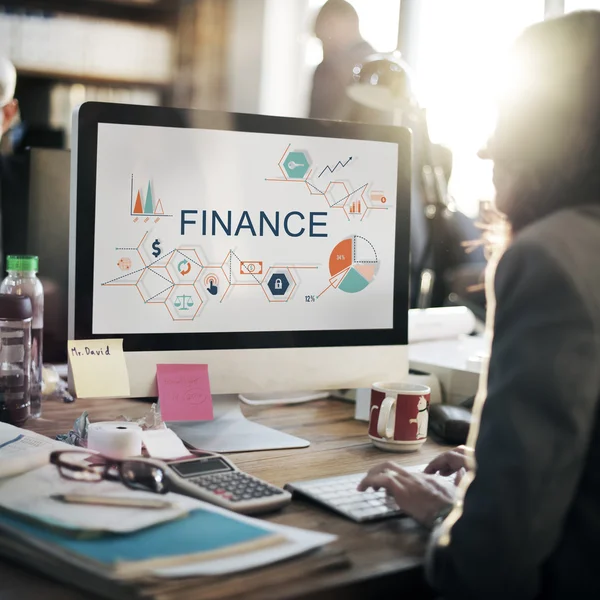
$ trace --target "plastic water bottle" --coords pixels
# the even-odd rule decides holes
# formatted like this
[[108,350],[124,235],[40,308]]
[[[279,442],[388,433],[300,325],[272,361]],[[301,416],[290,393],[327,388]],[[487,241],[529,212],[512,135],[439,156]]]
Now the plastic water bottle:
[[23,424],[30,415],[31,338],[32,310],[30,297],[5,294],[0,294],[0,422],[6,422],[18,426]]
[[42,378],[43,356],[43,328],[44,296],[42,284],[36,275],[38,268],[38,256],[9,255],[6,260],[8,274],[0,286],[0,293],[30,297],[33,314],[32,318],[31,341],[31,367],[30,382],[31,416],[36,418],[41,416]]

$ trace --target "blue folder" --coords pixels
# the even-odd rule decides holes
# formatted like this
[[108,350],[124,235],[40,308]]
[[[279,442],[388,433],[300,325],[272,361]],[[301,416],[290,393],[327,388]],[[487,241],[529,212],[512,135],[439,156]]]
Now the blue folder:
[[6,513],[0,513],[0,529],[4,526],[9,527],[24,538],[35,538],[41,542],[78,555],[82,558],[97,562],[110,569],[117,563],[132,563],[153,559],[179,557],[213,551],[274,536],[273,532],[256,525],[239,521],[224,515],[200,509],[192,512],[186,517],[127,534],[108,534],[92,539],[78,539],[64,535],[57,531],[16,517]]

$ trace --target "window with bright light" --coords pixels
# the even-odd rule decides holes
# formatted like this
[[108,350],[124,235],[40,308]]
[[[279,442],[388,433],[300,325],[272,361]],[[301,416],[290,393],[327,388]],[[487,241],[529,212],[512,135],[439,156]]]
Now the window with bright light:
[[565,0],[565,13],[582,10],[600,10],[600,0]]
[[493,199],[492,165],[477,158],[476,154],[492,132],[495,120],[495,96],[503,62],[511,43],[525,27],[544,18],[544,0],[422,0],[419,4],[417,45],[414,64],[420,101],[427,111],[430,134],[433,141],[447,146],[452,150],[454,159],[453,174],[449,186],[460,210],[472,216],[477,214],[480,200]]
[[[391,52],[397,48],[400,6],[400,0],[348,0],[355,9],[359,17],[361,36],[378,52]],[[318,65],[322,59],[322,50],[320,41],[312,36],[307,49],[307,63],[312,66]],[[325,0],[309,0],[310,13],[316,15],[321,7],[325,4]]]

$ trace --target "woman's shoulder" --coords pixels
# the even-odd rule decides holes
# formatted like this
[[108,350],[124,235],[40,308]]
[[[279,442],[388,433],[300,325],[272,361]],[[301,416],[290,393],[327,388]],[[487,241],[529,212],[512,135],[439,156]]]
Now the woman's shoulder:
[[[532,224],[519,233],[512,242],[511,247],[532,247],[547,251],[550,256],[561,257],[568,259],[573,255],[587,254],[595,249],[600,249],[600,203],[596,205],[587,205],[560,210]],[[563,256],[566,251],[567,256]]]
[[514,285],[520,280],[524,284],[547,286],[568,285],[587,304],[592,313],[600,315],[600,279],[597,266],[600,255],[600,205],[572,208],[559,211],[531,225],[516,235],[499,264],[496,278],[497,288]]

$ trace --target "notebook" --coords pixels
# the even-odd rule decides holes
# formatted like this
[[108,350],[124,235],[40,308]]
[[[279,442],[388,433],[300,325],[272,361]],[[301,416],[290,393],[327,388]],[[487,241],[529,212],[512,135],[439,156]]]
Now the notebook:
[[246,522],[204,509],[193,510],[187,517],[126,534],[108,534],[90,539],[76,538],[33,521],[28,521],[9,513],[0,513],[0,553],[20,548],[23,553],[50,555],[55,563],[66,563],[114,580],[125,580],[139,578],[157,569],[185,565],[254,551],[287,543],[285,536],[273,532],[257,523]]

